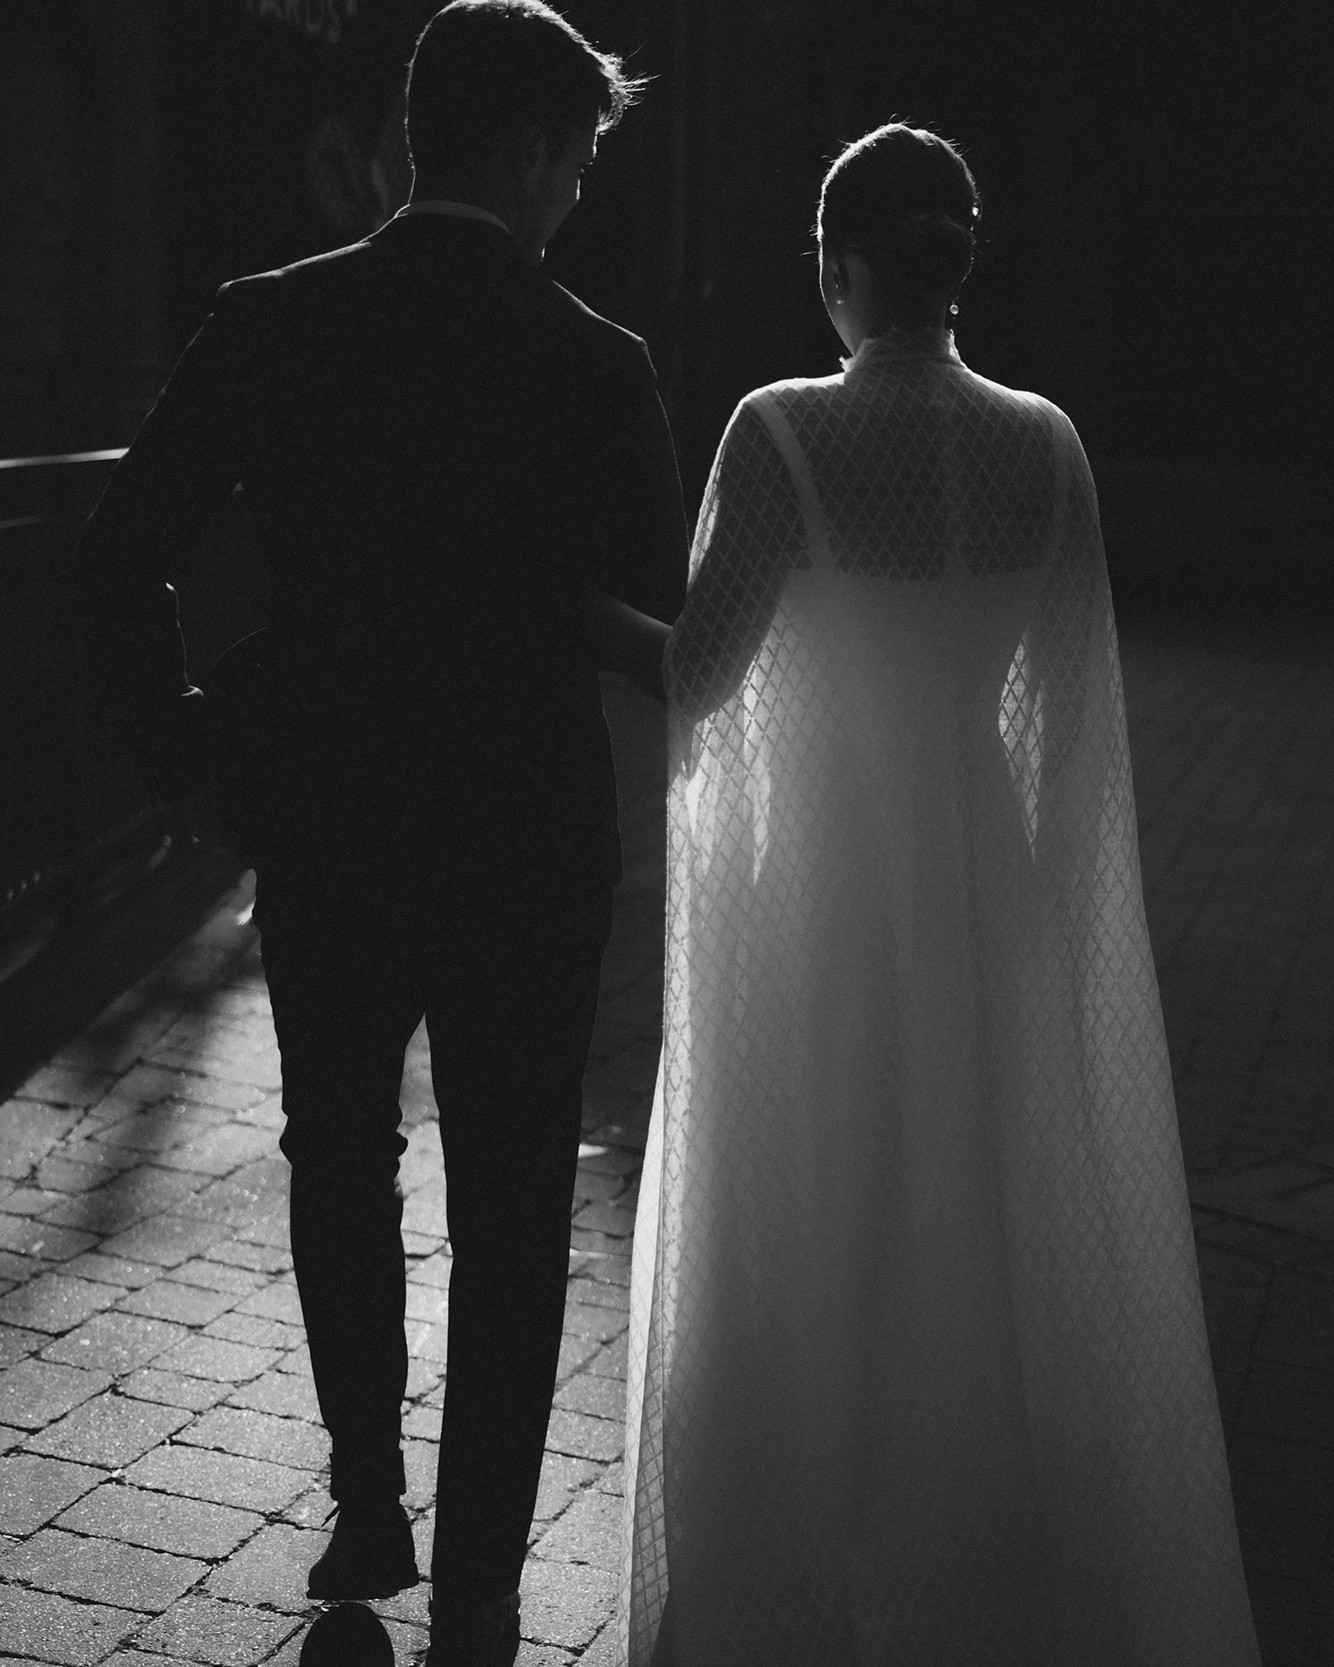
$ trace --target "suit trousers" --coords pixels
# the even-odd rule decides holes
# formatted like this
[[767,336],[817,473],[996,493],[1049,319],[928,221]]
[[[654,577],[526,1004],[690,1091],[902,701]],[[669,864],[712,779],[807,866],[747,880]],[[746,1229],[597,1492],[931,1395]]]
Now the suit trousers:
[[425,1016],[444,1158],[450,1250],[447,1356],[432,1571],[436,1597],[492,1602],[517,1588],[534,1508],[561,1341],[584,1069],[595,1014],[600,960],[611,927],[611,883],[590,870],[562,887],[550,864],[440,876],[424,863],[400,862],[372,871],[282,862],[260,867],[256,911],[282,1064],[285,1129],[280,1144],[291,1165],[291,1245],[318,1400],[332,1446],[332,1497],[403,1493],[400,1418],[408,1370],[399,1160],[407,1144],[400,1132],[399,1096],[406,1044]]

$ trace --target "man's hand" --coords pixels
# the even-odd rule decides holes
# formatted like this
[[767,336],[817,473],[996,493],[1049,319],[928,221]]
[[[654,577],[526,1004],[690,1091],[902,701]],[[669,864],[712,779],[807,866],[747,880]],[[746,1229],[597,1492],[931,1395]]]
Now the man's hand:
[[581,617],[586,643],[600,666],[622,672],[639,688],[662,703],[666,700],[662,674],[662,659],[672,627],[603,592],[593,592],[584,604]]

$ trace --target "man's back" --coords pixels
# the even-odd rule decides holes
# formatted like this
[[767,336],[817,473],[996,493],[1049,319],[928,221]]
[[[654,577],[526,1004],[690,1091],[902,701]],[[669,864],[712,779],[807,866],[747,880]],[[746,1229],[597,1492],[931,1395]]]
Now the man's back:
[[576,609],[589,588],[604,589],[657,616],[675,616],[684,582],[685,528],[669,439],[644,346],[525,265],[502,230],[476,220],[424,214],[398,218],[368,241],[297,266],[227,285],[89,529],[96,585],[110,591],[124,575],[175,582],[180,529],[240,480],[270,567],[271,731],[278,744],[288,819],[303,842],[331,820],[365,821],[373,839],[532,841],[539,825],[562,844],[561,805],[586,834],[594,807],[605,839],[613,799],[595,666],[580,641]]

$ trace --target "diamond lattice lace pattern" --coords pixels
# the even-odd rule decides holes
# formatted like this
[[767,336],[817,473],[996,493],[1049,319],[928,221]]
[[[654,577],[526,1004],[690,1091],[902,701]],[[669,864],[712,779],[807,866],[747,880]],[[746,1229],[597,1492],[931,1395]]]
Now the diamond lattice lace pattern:
[[1143,915],[1119,665],[1093,486],[1075,430],[1053,405],[974,376],[942,339],[871,344],[839,378],[777,384],[743,400],[724,435],[700,514],[688,601],[666,655],[672,761],[665,1041],[634,1250],[621,1659],[643,1667],[1255,1667],[1200,1300],[1158,996]]

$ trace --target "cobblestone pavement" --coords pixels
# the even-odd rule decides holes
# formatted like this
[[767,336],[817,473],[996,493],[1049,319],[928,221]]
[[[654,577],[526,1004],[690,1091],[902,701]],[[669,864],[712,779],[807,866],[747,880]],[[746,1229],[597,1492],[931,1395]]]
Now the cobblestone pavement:
[[[199,932],[30,1078],[0,1116],[0,1656],[68,1665],[296,1663],[319,1609],[304,1598],[304,1573],[324,1541],[326,1440],[318,1424],[287,1248],[276,1053],[245,886]],[[1334,1660],[1334,1120],[1329,1089],[1334,1020],[1334,641],[1306,628],[1195,631],[1138,625],[1123,632],[1147,892],[1176,1072],[1206,1301],[1248,1571],[1267,1667],[1322,1667]],[[661,920],[661,737],[653,709],[615,685],[608,694],[621,764],[628,857],[586,1089],[586,1134],[574,1217],[564,1352],[524,1590],[522,1667],[611,1662],[628,1287],[635,1187],[658,1044]],[[404,1163],[412,1365],[406,1423],[409,1506],[426,1550],[443,1369],[449,1259],[423,1043],[409,1051],[403,1098],[410,1145]],[[425,1644],[425,1587],[376,1607],[401,1663]]]

